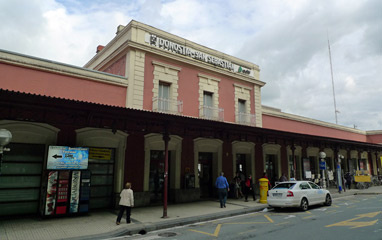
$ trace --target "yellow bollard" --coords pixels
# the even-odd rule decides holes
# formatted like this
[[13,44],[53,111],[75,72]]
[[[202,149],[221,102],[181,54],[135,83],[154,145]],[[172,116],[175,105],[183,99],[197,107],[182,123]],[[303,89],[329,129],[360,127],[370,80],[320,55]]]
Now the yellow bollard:
[[258,202],[266,204],[267,203],[267,199],[268,185],[269,180],[265,178],[261,178],[260,180],[259,178],[260,186],[260,201]]

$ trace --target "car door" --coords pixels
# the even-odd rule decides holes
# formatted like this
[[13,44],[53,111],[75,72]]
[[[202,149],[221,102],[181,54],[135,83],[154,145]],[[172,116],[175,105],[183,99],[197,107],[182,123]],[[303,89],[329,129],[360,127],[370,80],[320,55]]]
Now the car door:
[[312,197],[314,204],[317,204],[323,202],[324,200],[323,192],[320,187],[316,184],[312,182],[309,182],[310,188],[311,186]]
[[313,192],[309,184],[307,183],[309,182],[302,182],[299,187],[300,189],[301,195],[301,199],[304,195],[307,198],[310,205],[314,202],[314,199]]

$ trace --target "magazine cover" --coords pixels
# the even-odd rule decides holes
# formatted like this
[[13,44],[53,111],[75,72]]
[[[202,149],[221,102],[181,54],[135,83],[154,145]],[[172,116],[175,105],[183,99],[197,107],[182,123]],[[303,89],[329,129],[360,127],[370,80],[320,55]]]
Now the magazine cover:
[[69,211],[70,213],[74,213],[78,212],[79,199],[80,191],[79,193],[80,184],[80,180],[81,172],[79,171],[73,171],[72,174],[71,188],[70,201],[70,207]]
[[54,215],[54,213],[56,201],[57,185],[58,171],[50,171],[48,175],[47,193],[46,198],[45,215]]

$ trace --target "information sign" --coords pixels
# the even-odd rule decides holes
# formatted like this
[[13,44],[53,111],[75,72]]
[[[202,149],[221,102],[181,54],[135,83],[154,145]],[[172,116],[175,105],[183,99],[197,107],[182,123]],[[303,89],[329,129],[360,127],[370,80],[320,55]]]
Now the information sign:
[[326,162],[325,161],[321,161],[320,160],[319,165],[320,170],[326,170]]
[[47,169],[54,170],[67,170],[84,169],[88,169],[88,161],[89,149],[87,148],[77,147],[73,148],[65,146],[49,146],[47,165]]

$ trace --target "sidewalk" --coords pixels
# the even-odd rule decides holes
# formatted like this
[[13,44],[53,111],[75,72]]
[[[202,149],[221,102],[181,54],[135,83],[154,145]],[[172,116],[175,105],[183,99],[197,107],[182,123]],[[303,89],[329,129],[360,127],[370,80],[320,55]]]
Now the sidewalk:
[[[226,204],[227,208],[220,208],[219,200],[209,200],[190,203],[168,205],[167,213],[168,218],[163,219],[163,206],[133,208],[132,213],[132,219],[133,223],[127,224],[122,220],[121,225],[115,225],[117,212],[111,211],[102,211],[92,212],[86,215],[74,217],[55,218],[51,219],[29,218],[22,218],[7,220],[0,220],[0,240],[17,240],[72,239],[100,239],[145,232],[189,224],[242,214],[260,211],[267,207],[267,204],[261,204],[257,201],[244,202],[243,199],[228,199]],[[357,194],[382,194],[382,186],[378,186],[363,190],[353,189],[339,194],[337,189],[330,189],[333,198],[337,198]]]

